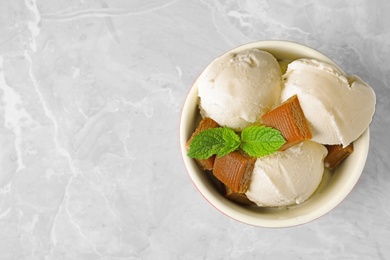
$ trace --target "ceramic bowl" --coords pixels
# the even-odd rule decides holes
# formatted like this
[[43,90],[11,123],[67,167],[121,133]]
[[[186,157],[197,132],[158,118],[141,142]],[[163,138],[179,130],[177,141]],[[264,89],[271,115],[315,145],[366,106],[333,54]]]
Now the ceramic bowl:
[[[322,182],[316,192],[306,201],[302,204],[281,208],[247,207],[237,204],[225,198],[220,192],[207,173],[200,169],[194,160],[186,156],[187,150],[185,144],[190,137],[200,120],[199,110],[198,105],[199,99],[197,95],[197,82],[195,81],[186,98],[182,111],[180,125],[180,140],[181,150],[186,168],[193,183],[206,200],[218,210],[228,216],[238,221],[252,225],[262,227],[289,227],[304,224],[314,220],[324,215],[336,207],[340,202],[344,200],[354,187],[362,173],[366,160],[369,147],[369,128],[354,142],[354,152],[337,168],[332,172],[325,170]],[[321,53],[311,48],[297,43],[285,41],[259,41],[240,46],[229,51],[230,52],[237,52],[245,49],[256,48],[269,52],[274,55],[277,60],[294,60],[300,58],[312,58],[332,64],[339,68],[333,61]]]

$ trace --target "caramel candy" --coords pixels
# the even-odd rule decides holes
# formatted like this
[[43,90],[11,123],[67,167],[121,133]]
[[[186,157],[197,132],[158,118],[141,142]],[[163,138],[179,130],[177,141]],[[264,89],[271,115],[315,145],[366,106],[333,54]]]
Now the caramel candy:
[[266,113],[262,117],[262,121],[264,125],[272,127],[280,131],[286,141],[286,143],[278,150],[282,151],[305,140],[312,139],[312,134],[310,128],[299,102],[297,95],[294,95],[285,101],[280,105],[272,110]]
[[[196,136],[199,132],[210,128],[214,128],[219,127],[218,123],[216,123],[213,119],[206,117],[200,121],[200,122],[192,135],[188,141],[187,140],[186,146],[187,150],[189,149],[191,141],[193,140],[194,136]],[[215,158],[215,154],[207,159],[195,159],[199,166],[204,170],[212,170]]]
[[351,144],[344,148],[340,145],[325,145],[328,151],[328,153],[324,160],[325,167],[332,169],[336,168],[339,164],[353,152],[353,143],[351,143]]
[[237,203],[248,206],[255,205],[255,203],[248,199],[245,193],[241,193],[233,192],[230,188],[225,185],[224,186],[223,195],[228,199]]
[[237,150],[222,157],[216,157],[215,159],[213,171],[214,176],[218,179],[234,192],[240,193],[244,193],[248,190],[254,165],[256,158],[251,157],[247,154],[241,150]]

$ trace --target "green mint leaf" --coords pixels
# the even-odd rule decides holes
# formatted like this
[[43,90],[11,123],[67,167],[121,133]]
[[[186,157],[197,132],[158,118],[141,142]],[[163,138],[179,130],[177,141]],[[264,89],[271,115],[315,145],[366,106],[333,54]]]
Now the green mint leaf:
[[227,127],[223,127],[222,130],[223,128],[222,136],[223,134],[223,139],[225,142],[224,147],[216,153],[219,156],[217,157],[221,157],[230,153],[239,148],[239,147],[241,143],[240,137],[231,129]]
[[204,130],[200,132],[195,136],[191,142],[187,155],[192,158],[201,159],[206,159],[215,154],[221,157],[239,148],[241,142],[239,137],[232,129],[225,127],[218,127],[216,128],[211,128]]
[[244,129],[241,134],[241,142],[242,140],[241,148],[249,155],[253,157],[260,157],[265,156],[271,154],[275,152],[286,142],[281,133],[277,130],[273,128],[264,126],[251,126]]

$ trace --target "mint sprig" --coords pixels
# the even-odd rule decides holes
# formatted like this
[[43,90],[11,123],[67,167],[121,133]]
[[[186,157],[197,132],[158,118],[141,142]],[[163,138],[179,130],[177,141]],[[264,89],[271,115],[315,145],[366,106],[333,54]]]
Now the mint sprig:
[[259,157],[271,154],[275,152],[286,142],[280,132],[274,128],[263,126],[251,126],[244,129],[241,134],[241,139],[231,128],[225,127],[209,128],[198,133],[193,139],[190,145],[187,155],[192,158],[201,159],[206,159],[215,154],[221,157],[234,151],[241,147],[247,154],[253,157]]

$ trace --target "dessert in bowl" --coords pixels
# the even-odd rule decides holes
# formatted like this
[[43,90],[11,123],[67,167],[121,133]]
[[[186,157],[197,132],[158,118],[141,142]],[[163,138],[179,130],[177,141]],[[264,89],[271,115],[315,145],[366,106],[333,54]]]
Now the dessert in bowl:
[[[180,142],[182,155],[188,172],[194,184],[202,195],[217,209],[228,216],[244,223],[264,227],[285,227],[303,224],[322,216],[337,206],[352,190],[363,171],[369,147],[369,131],[368,126],[374,112],[375,96],[371,88],[356,77],[349,77],[329,58],[317,51],[303,45],[286,41],[259,41],[240,46],[222,55],[213,61],[193,84],[183,106],[180,125]],[[230,199],[225,192],[228,184],[219,174],[229,163],[219,160],[213,174],[212,166],[206,170],[204,165],[200,164],[198,160],[188,156],[189,143],[202,120],[210,117],[218,126],[227,127],[239,133],[251,126],[268,122],[272,125],[272,120],[267,119],[272,112],[284,105],[289,106],[295,96],[301,101],[302,120],[309,122],[305,127],[311,130],[310,135],[301,134],[299,141],[292,140],[281,130],[286,142],[280,149],[272,154],[253,159],[239,159],[252,162],[243,190],[241,184],[236,188],[232,183],[233,193],[245,194],[244,201]],[[339,109],[332,110],[332,97],[323,101],[321,95],[329,95],[339,91],[331,88],[324,91],[314,91],[309,88],[299,89],[300,84],[313,83],[313,79],[321,78],[321,74],[317,76],[317,71],[327,71],[332,75],[321,80],[332,86],[339,84],[361,88],[364,94],[357,94],[358,98],[367,98],[370,108],[361,112],[366,122],[361,125],[359,120],[346,120],[338,114]],[[313,148],[318,155],[314,159],[317,164],[305,172],[305,181],[313,185],[302,185],[301,181],[284,183],[284,176],[272,176],[273,172],[264,173],[265,169],[290,153],[292,159],[288,159],[282,168],[294,168],[294,154],[296,149],[310,152],[301,152],[310,155]],[[325,157],[330,150],[326,151],[325,145],[339,145],[344,149],[353,143],[353,151],[348,152],[348,157],[336,166],[326,167]],[[269,187],[262,185],[269,179],[278,177],[283,185],[291,186],[295,189],[305,188],[306,192],[283,190],[279,185],[274,193],[260,194]],[[254,84],[253,74],[262,76],[265,87]],[[336,125],[335,130],[321,127],[322,122],[329,122],[325,125]],[[341,109],[344,114],[356,113],[356,109]],[[221,92],[215,84],[230,86]],[[291,199],[285,194],[279,199],[280,191],[293,194]],[[344,98],[334,102],[350,105]],[[237,95],[241,100],[238,105],[234,105]],[[249,92],[239,89],[243,84]],[[349,128],[359,129],[351,134]],[[310,103],[317,105],[315,112]],[[315,99],[320,99],[321,106],[316,103]],[[296,165],[306,166],[297,160]],[[349,94],[337,93],[335,97]],[[316,170],[316,177],[310,174]],[[281,81],[274,85],[274,80]],[[310,71],[309,76],[303,72]],[[239,109],[244,106],[245,112]],[[255,88],[259,88],[260,96]],[[245,63],[244,69],[240,63]],[[271,66],[276,69],[267,69]]]

